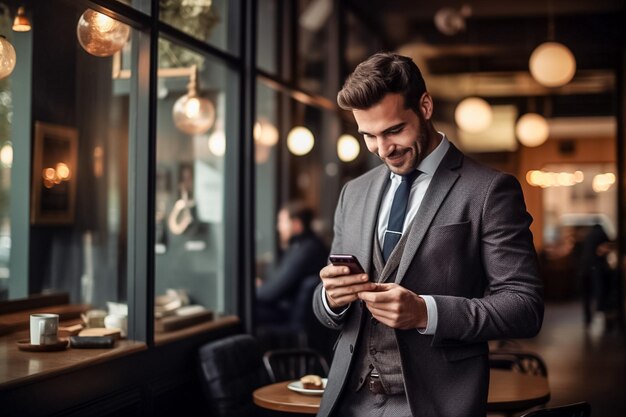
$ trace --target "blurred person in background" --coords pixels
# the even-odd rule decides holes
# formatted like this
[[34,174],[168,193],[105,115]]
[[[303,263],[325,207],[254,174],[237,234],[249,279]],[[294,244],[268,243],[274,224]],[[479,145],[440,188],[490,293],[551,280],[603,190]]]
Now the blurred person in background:
[[294,313],[294,309],[306,307],[310,308],[310,302],[305,306],[293,306],[294,301],[303,282],[308,277],[315,276],[316,280],[320,269],[327,263],[328,251],[327,247],[311,228],[314,217],[314,211],[302,201],[296,200],[284,204],[279,211],[277,217],[277,228],[282,255],[273,270],[265,280],[256,279],[257,290],[256,319],[258,324],[283,324],[290,320]]

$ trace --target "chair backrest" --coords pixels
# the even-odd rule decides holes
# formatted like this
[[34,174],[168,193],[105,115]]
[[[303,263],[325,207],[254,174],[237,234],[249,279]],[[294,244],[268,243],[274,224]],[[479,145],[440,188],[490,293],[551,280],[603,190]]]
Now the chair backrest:
[[586,402],[581,402],[562,406],[548,408],[536,410],[526,413],[522,417],[591,417],[591,406]]
[[326,378],[329,369],[327,362],[321,354],[314,350],[310,349],[282,349],[278,350],[271,350],[266,352],[263,357],[263,363],[271,381],[276,382],[297,379],[307,374],[315,374]]
[[199,350],[200,367],[203,381],[203,388],[205,396],[214,415],[221,417],[244,417],[256,415],[258,411],[252,400],[252,392],[257,388],[270,382],[264,367],[258,343],[252,336],[245,334],[231,336],[205,344]]
[[543,376],[547,376],[547,367],[543,359],[538,355],[530,352],[508,351],[493,351],[489,353],[489,367],[497,369],[506,369],[530,375]]

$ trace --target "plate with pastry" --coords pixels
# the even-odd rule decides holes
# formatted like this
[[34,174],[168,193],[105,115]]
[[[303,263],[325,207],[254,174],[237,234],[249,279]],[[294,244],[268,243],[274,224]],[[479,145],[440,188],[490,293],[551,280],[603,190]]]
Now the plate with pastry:
[[327,382],[327,378],[322,378],[317,375],[306,375],[301,378],[288,384],[288,389],[302,394],[309,395],[322,395],[326,386]]

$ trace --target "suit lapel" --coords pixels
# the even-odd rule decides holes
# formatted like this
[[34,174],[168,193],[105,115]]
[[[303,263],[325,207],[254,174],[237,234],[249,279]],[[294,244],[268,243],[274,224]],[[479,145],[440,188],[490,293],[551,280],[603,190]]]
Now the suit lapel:
[[395,281],[397,283],[401,282],[436,214],[447,195],[458,178],[460,174],[455,170],[461,165],[463,158],[463,154],[450,143],[450,148],[441,162],[433,177],[417,213],[409,230],[405,247],[401,257]]
[[[361,252],[359,258],[366,272],[370,271],[372,259],[373,244],[377,223],[379,207],[381,203],[383,194],[388,183],[390,174],[389,170],[384,165],[380,167],[381,173],[375,176],[375,180],[371,182],[367,190],[363,203],[364,204],[363,217],[360,222],[362,226]],[[370,203],[375,201],[375,205]]]

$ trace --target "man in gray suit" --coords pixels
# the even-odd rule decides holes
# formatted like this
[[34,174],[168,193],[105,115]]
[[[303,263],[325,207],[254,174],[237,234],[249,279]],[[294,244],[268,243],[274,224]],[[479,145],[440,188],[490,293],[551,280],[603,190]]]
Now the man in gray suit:
[[489,379],[487,340],[532,337],[538,333],[543,319],[542,289],[529,225],[532,220],[526,210],[520,185],[515,178],[480,165],[462,154],[432,123],[433,103],[419,70],[410,58],[381,52],[359,65],[347,80],[337,97],[341,107],[352,111],[368,150],[380,158],[384,163],[346,184],[341,193],[335,214],[334,237],[331,253],[354,254],[366,270],[364,274],[349,274],[348,267],[329,265],[320,270],[321,281],[313,298],[314,313],[325,326],[341,330],[318,416],[485,416]]

